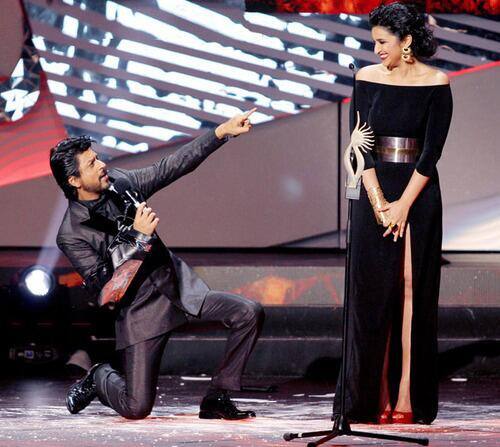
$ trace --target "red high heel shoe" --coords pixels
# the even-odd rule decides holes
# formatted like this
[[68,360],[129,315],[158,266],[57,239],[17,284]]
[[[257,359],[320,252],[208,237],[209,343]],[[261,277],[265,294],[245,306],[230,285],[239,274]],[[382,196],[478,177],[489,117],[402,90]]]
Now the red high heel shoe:
[[413,424],[413,413],[411,412],[405,412],[393,411],[392,416],[392,423],[399,424]]
[[377,420],[378,424],[382,425],[387,424],[391,424],[392,422],[392,414],[391,410],[386,410],[384,411],[378,415],[378,419]]

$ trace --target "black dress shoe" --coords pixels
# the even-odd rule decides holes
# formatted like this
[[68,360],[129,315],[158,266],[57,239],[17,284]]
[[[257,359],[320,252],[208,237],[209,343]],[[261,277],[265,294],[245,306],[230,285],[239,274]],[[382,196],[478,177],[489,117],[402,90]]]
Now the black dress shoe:
[[204,419],[218,419],[237,420],[255,417],[255,412],[251,411],[240,411],[231,400],[227,392],[223,390],[215,393],[211,393],[204,397],[200,406],[199,418]]
[[68,392],[66,398],[66,404],[68,411],[72,414],[77,414],[90,404],[91,402],[97,395],[96,387],[94,377],[95,370],[101,365],[97,364],[90,368],[85,376],[71,387]]

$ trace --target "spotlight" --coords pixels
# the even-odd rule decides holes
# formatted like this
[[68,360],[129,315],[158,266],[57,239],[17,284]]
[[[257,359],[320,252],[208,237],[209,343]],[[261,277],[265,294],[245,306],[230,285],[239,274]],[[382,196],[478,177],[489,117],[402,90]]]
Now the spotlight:
[[43,266],[35,265],[26,269],[21,273],[19,283],[19,288],[25,293],[38,298],[44,298],[49,296],[55,288],[56,282],[53,274],[48,269]]

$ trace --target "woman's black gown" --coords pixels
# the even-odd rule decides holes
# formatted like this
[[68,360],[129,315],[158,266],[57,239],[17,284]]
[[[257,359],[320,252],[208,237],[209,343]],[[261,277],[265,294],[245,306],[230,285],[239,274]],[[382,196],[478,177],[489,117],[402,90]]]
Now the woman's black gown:
[[[361,123],[368,122],[376,136],[389,136],[418,138],[422,152],[416,163],[395,163],[377,161],[375,152],[365,154],[365,169],[374,168],[386,199],[391,202],[400,198],[415,169],[430,180],[411,207],[408,218],[411,241],[413,291],[413,311],[411,329],[411,358],[410,391],[414,422],[430,423],[436,418],[438,397],[437,354],[437,321],[442,233],[442,206],[438,174],[436,168],[449,128],[452,112],[452,97],[449,85],[416,86],[398,86],[365,81],[356,81],[355,93],[351,106],[351,132],[355,121],[355,109],[360,112]],[[394,242],[392,237],[382,238],[385,229],[378,225],[364,187],[359,201],[353,201],[351,250],[350,299],[348,312],[349,330],[347,340],[346,413],[351,421],[375,421],[379,412],[380,387],[385,351],[390,330],[391,336],[389,360],[389,386],[392,409],[397,401],[401,371],[402,273],[404,238]],[[334,415],[340,412],[340,383],[338,383],[334,407]]]

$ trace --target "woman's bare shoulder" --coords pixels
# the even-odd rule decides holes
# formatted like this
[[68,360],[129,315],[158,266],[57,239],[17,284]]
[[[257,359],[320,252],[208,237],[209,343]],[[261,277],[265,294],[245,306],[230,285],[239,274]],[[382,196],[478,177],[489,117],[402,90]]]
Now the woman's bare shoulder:
[[363,67],[357,71],[356,75],[356,79],[359,80],[369,81],[373,82],[377,82],[379,79],[381,71],[381,64],[372,64],[374,65],[370,65]]
[[450,83],[450,81],[448,75],[444,72],[440,70],[436,69],[432,67],[426,66],[426,69],[425,76],[428,84],[433,85],[445,85]]
[[436,84],[449,84],[450,82],[449,78],[447,74],[439,70],[434,70],[435,72],[434,79],[435,77]]

